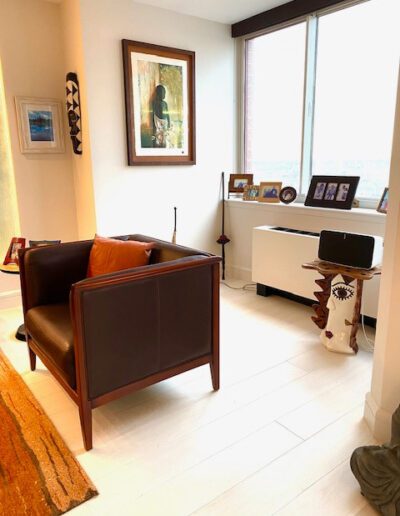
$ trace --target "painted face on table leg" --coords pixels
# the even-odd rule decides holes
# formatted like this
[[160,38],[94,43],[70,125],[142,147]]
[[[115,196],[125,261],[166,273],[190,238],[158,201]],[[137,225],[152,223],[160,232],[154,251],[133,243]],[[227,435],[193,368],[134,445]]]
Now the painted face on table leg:
[[356,299],[356,279],[349,283],[345,281],[342,275],[338,275],[332,280],[331,289],[331,294],[327,304],[329,310],[329,314],[327,324],[321,335],[321,339],[326,347],[334,351],[349,353],[354,353],[350,347],[350,339],[352,328],[353,315]]
[[332,283],[331,288],[331,298],[334,303],[340,302],[344,303],[350,301],[355,294],[355,280],[350,283],[346,283],[340,274]]

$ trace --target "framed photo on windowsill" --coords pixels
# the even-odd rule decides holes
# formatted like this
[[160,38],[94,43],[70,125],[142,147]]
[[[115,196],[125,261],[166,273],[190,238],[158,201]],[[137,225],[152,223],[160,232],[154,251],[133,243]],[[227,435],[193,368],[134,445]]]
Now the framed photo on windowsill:
[[260,182],[258,202],[277,203],[281,202],[280,201],[279,197],[282,187],[282,182]]
[[246,185],[244,188],[243,196],[242,200],[245,201],[257,201],[259,194],[259,185],[255,185],[251,184],[252,185]]
[[253,174],[230,174],[229,185],[229,190],[228,188],[229,193],[244,193],[245,187],[253,184]]
[[379,202],[377,209],[378,212],[385,214],[387,214],[388,205],[389,197],[389,189],[390,188],[386,187]]
[[55,99],[27,97],[21,97],[17,96],[15,99],[18,127],[20,147],[22,153],[30,153],[34,154],[49,153],[63,153],[65,149],[64,145],[62,111],[62,105],[60,101]]
[[128,165],[192,165],[196,163],[195,150],[195,52],[129,40],[122,40],[125,89]]
[[310,185],[305,202],[305,206],[342,209],[350,210],[355,196],[360,177],[356,176],[312,176]]

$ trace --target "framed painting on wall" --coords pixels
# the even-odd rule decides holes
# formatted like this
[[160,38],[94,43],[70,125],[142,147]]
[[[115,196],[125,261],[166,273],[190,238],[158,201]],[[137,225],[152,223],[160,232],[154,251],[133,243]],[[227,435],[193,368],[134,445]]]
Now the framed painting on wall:
[[192,165],[196,163],[195,152],[195,52],[122,39],[125,89],[128,165]]
[[62,114],[62,106],[61,102],[55,99],[28,97],[24,97],[17,96],[15,99],[21,153],[60,153],[64,152],[64,144]]

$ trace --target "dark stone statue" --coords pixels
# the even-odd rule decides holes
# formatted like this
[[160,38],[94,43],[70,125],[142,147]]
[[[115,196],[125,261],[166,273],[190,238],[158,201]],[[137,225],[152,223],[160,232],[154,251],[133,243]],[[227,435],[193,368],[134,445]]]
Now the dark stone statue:
[[351,468],[360,485],[362,493],[379,513],[385,516],[400,516],[400,405],[393,415],[392,420],[392,431],[391,442],[382,446],[366,446],[358,448],[353,452],[350,462]]

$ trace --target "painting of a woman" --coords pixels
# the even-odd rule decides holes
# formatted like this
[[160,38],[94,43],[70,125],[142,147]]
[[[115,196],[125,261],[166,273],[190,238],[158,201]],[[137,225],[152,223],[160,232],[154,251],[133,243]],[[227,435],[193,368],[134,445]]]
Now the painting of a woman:
[[163,85],[159,84],[156,88],[152,111],[153,115],[153,146],[156,147],[163,148],[167,147],[167,140],[168,132],[171,126],[170,116],[169,114],[167,102],[164,100],[166,96],[166,90]]

